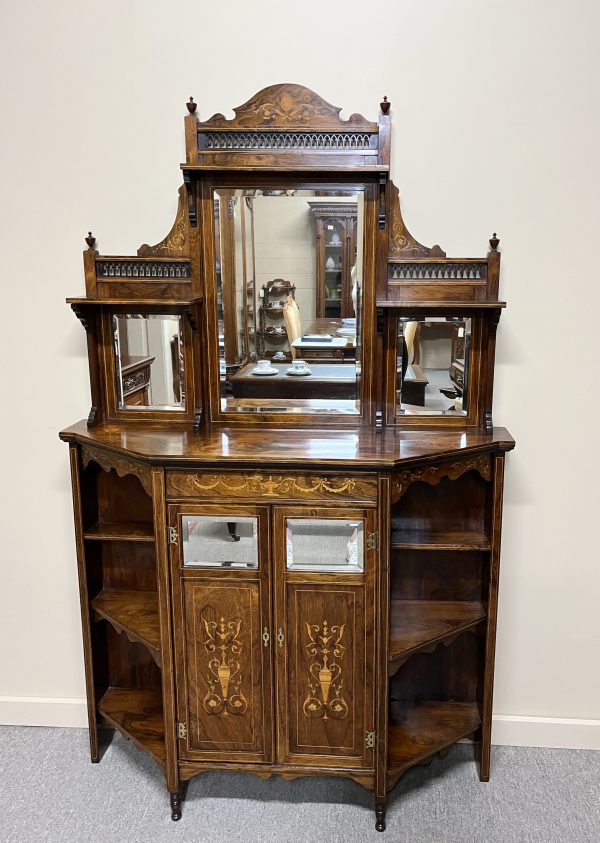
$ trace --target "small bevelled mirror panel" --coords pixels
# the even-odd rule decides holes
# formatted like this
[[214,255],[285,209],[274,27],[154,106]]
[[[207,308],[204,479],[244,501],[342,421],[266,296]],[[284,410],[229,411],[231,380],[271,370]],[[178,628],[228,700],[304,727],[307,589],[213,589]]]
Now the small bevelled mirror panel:
[[185,385],[183,355],[182,317],[177,315],[145,314],[114,314],[113,319],[113,333],[115,353],[118,407],[125,410],[148,409],[181,411],[185,408]]
[[286,541],[286,564],[288,569],[317,572],[362,572],[364,567],[363,552],[363,522],[359,520],[305,518],[291,518],[287,520]]
[[184,566],[216,568],[258,569],[257,517],[226,515],[221,516],[211,515],[183,515],[181,523],[182,531],[183,561]]
[[471,319],[465,317],[415,316],[400,319],[398,325],[397,363],[396,372],[396,415],[455,416],[465,416],[467,412],[468,386],[471,351]]

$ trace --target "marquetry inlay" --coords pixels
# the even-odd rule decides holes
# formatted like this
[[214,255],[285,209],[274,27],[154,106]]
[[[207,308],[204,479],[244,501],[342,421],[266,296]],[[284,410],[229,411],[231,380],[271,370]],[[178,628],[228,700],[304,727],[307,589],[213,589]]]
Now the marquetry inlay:
[[426,482],[432,485],[437,485],[445,476],[454,481],[469,470],[475,470],[487,481],[491,481],[491,458],[489,453],[468,458],[414,469],[407,469],[392,476],[391,487],[391,498],[393,503],[399,500],[410,485],[416,482]]
[[330,718],[338,720],[345,718],[348,712],[348,705],[344,698],[342,670],[340,663],[344,657],[345,647],[340,643],[343,639],[345,624],[329,626],[325,619],[322,625],[306,623],[306,630],[309,641],[305,646],[308,655],[314,659],[309,668],[307,680],[308,692],[303,704],[303,711],[308,718],[326,720]]
[[242,619],[230,619],[226,621],[222,616],[219,621],[208,621],[202,618],[205,635],[204,645],[207,653],[211,657],[208,662],[208,689],[203,701],[204,710],[209,714],[226,716],[230,714],[243,715],[247,708],[247,701],[241,689],[242,681],[241,667],[239,659],[242,652],[242,643],[239,638],[242,625]]
[[90,461],[94,461],[105,471],[114,470],[120,478],[130,473],[137,477],[148,495],[152,496],[152,486],[151,473],[149,467],[131,461],[114,453],[93,447],[89,445],[83,445],[81,448],[81,455],[83,467],[86,468]]
[[284,498],[317,499],[361,498],[375,497],[377,490],[376,477],[323,476],[319,477],[286,475],[281,474],[245,473],[211,474],[180,472],[169,472],[167,478],[167,495],[171,497],[181,496],[212,497],[216,494],[246,498]]

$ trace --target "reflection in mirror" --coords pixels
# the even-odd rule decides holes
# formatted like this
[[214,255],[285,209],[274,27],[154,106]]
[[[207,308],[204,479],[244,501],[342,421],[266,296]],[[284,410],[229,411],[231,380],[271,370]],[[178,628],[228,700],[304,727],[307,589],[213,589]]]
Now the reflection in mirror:
[[182,515],[183,561],[184,566],[257,569],[258,563],[257,517],[236,516],[232,515],[222,516]]
[[227,412],[359,413],[360,407],[361,308],[364,222],[364,197],[362,188],[346,187],[333,191],[296,190],[220,189],[214,192],[215,238],[221,406]]
[[120,409],[147,408],[166,410],[181,410],[185,408],[182,320],[181,316],[175,315],[141,314],[115,314],[112,321],[115,352],[118,404]]
[[400,318],[398,326],[396,397],[397,395],[397,413],[412,415],[466,415],[471,341],[471,319],[462,317],[414,317]]
[[363,522],[355,520],[289,518],[287,522],[286,539],[286,569],[320,572],[344,571],[359,572],[364,569],[363,552]]

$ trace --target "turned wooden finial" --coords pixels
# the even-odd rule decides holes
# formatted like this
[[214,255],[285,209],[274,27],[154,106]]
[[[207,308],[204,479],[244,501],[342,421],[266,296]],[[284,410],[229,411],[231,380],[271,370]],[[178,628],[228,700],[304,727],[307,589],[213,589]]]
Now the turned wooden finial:
[[96,242],[96,238],[93,236],[91,231],[89,231],[87,237],[86,235],[85,240],[90,250],[93,250]]
[[489,241],[492,251],[496,251],[500,241],[497,237],[496,232],[495,233],[494,231],[492,239],[491,237]]
[[194,102],[193,97],[190,96],[189,100],[186,104],[187,109],[190,114],[192,115],[196,112],[197,106],[198,105]]
[[391,104],[388,100],[387,96],[383,96],[383,100],[380,104],[380,107],[383,114],[388,114]]

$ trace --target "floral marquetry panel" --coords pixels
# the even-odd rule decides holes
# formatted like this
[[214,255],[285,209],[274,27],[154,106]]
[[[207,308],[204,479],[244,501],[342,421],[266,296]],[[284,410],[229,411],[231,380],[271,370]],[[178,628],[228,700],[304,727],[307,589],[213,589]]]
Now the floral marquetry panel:
[[187,746],[191,758],[212,757],[223,752],[248,754],[256,760],[267,760],[265,741],[265,721],[270,719],[264,706],[269,704],[270,694],[265,688],[265,670],[263,650],[267,651],[262,638],[261,613],[261,584],[260,580],[222,581],[219,585],[208,579],[187,579],[184,588],[186,639],[187,706],[188,729]]
[[377,494],[377,479],[375,475],[335,475],[317,476],[263,472],[259,470],[250,472],[208,473],[203,472],[169,471],[166,478],[167,496],[171,498],[189,497],[214,499],[214,496],[240,498],[253,500],[262,499],[341,500],[364,500],[375,499]]
[[283,729],[285,735],[282,748],[290,761],[298,756],[313,756],[308,763],[344,766],[367,766],[366,732],[373,728],[368,723],[372,690],[366,675],[367,648],[371,637],[366,635],[365,610],[365,590],[364,586],[336,585],[332,583],[321,585],[288,583],[286,591],[287,628],[288,632],[286,677],[281,676],[289,712]]

